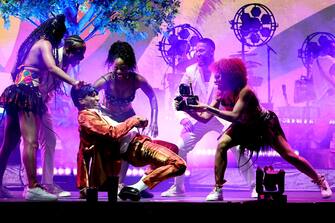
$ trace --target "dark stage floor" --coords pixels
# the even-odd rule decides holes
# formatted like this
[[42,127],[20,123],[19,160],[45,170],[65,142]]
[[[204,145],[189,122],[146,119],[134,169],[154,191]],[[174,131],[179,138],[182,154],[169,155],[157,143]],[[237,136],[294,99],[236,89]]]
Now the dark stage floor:
[[[161,197],[160,194],[162,192],[153,192],[154,196],[153,198],[142,198],[138,203],[158,202],[156,203],[169,202],[198,203],[240,203],[254,201],[258,199],[250,197],[250,192],[245,190],[224,190],[224,201],[212,202],[207,202],[205,199],[210,191],[207,192],[203,191],[187,192],[184,197]],[[287,191],[283,194],[287,196],[287,203],[313,203],[330,202],[335,204],[335,196],[327,199],[322,199],[320,192],[316,191]],[[0,198],[0,203],[21,202],[30,203],[22,198],[22,191],[11,191],[15,198]],[[72,196],[59,198],[58,202],[85,202],[85,199],[79,199],[79,195],[78,191],[71,191]],[[107,192],[99,192],[99,202],[108,202]],[[132,202],[130,201],[123,201],[118,198],[118,202]]]
[[[186,185],[189,190],[185,197],[175,198],[169,198],[161,197],[160,193],[170,187],[174,180],[170,179],[160,184],[153,190],[154,198],[150,199],[142,199],[138,202],[124,201],[119,200],[117,203],[108,203],[107,192],[99,192],[99,203],[88,203],[83,199],[79,199],[79,194],[75,187],[74,177],[66,178],[55,178],[56,182],[64,188],[72,192],[72,196],[67,198],[60,198],[58,202],[27,202],[22,197],[22,185],[10,188],[13,193],[17,198],[9,199],[0,199],[0,219],[2,220],[5,216],[11,219],[31,219],[35,221],[49,219],[57,221],[63,221],[68,218],[74,218],[76,223],[79,220],[96,220],[104,218],[111,219],[115,216],[135,222],[140,219],[147,220],[151,218],[161,221],[178,222],[188,222],[189,219],[213,219],[222,218],[222,221],[228,221],[228,217],[232,220],[241,220],[263,222],[271,223],[271,221],[280,220],[284,221],[295,220],[300,223],[303,220],[317,219],[319,223],[321,219],[333,218],[335,215],[335,195],[329,199],[322,199],[317,187],[305,176],[295,170],[285,169],[286,173],[285,184],[285,195],[287,195],[287,203],[272,201],[259,201],[250,197],[250,192],[246,184],[238,172],[238,170],[230,169],[227,173],[228,182],[224,190],[224,201],[218,202],[206,202],[205,199],[212,188],[212,170],[191,171],[194,174],[186,179]],[[320,170],[319,172],[325,174],[334,192],[335,172],[331,170]],[[127,178],[129,185],[138,181],[138,178]],[[41,215],[45,216],[43,219]]]
[[205,198],[208,192],[188,192],[187,196],[179,198],[164,198],[160,196],[160,192],[154,192],[154,198],[150,199],[142,199],[138,202],[124,201],[119,200],[115,203],[109,203],[105,192],[99,192],[99,202],[95,203],[87,203],[86,200],[78,199],[78,191],[72,192],[72,196],[67,198],[60,198],[58,202],[27,202],[21,198],[21,191],[13,191],[19,198],[11,199],[0,199],[0,216],[7,216],[13,219],[23,219],[30,218],[34,219],[40,215],[52,218],[54,220],[65,220],[64,216],[81,220],[112,218],[114,216],[130,220],[134,220],[152,218],[162,218],[165,220],[177,218],[181,220],[186,220],[190,218],[204,219],[227,218],[237,218],[241,220],[253,219],[259,222],[266,222],[279,219],[283,220],[288,219],[327,219],[335,210],[335,197],[328,199],[322,199],[319,192],[315,191],[288,191],[284,193],[287,197],[287,203],[283,203],[274,201],[260,201],[250,198],[250,191],[224,190],[224,201],[218,202],[206,202]]

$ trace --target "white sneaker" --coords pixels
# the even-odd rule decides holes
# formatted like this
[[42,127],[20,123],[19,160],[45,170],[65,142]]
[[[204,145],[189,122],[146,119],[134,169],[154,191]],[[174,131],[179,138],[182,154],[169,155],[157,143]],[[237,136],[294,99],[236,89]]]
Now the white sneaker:
[[47,192],[58,196],[59,197],[69,197],[71,196],[71,192],[63,190],[59,185],[55,184],[44,184],[43,187]]
[[49,193],[45,190],[40,187],[37,187],[33,188],[27,188],[24,192],[24,198],[29,201],[55,201],[57,200],[57,196],[53,194]]
[[161,196],[164,197],[184,197],[185,195],[185,189],[182,187],[181,189],[176,186],[177,185],[172,185],[168,190],[161,193]]
[[320,175],[318,180],[313,180],[312,182],[317,184],[320,188],[321,194],[323,199],[324,198],[330,198],[332,195],[332,191],[329,185],[324,176]]
[[215,187],[206,198],[206,201],[223,201],[223,193],[222,188],[216,187]]
[[250,194],[251,198],[258,198],[258,194],[256,190],[256,186],[254,186],[251,192],[251,196]]

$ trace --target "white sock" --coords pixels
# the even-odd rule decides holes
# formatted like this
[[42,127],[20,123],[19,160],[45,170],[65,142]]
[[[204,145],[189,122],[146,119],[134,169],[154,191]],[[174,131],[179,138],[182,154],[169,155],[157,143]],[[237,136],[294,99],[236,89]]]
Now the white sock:
[[148,187],[143,181],[143,180],[146,176],[147,175],[143,175],[141,179],[136,183],[132,185],[129,186],[137,189],[140,191],[140,192],[148,188]]

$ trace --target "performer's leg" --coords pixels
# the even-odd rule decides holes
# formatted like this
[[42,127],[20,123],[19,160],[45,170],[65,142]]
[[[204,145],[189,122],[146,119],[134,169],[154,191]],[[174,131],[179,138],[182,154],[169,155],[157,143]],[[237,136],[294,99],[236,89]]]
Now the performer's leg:
[[126,176],[128,168],[129,168],[129,165],[127,161],[123,160],[122,159],[121,167],[119,175],[119,182],[120,184],[124,183],[124,180]]
[[53,127],[51,114],[47,111],[42,117],[42,119],[39,134],[39,139],[41,146],[41,156],[42,166],[43,172],[41,182],[42,184],[51,185],[53,184],[53,180],[54,158],[56,143],[56,136]]
[[80,198],[82,198],[82,199],[86,198],[87,190],[87,189],[90,185],[89,184],[89,178],[88,173],[89,175],[89,165],[90,159],[86,159],[85,155],[84,154],[84,148],[80,148],[77,154],[77,169],[76,184],[77,188],[80,190]]
[[28,181],[28,186],[29,188],[33,188],[37,186],[36,169],[36,154],[38,146],[38,133],[39,121],[37,117],[31,112],[20,112],[19,114],[20,128],[23,139],[23,162],[26,170]]
[[226,134],[225,134],[221,136],[219,143],[216,150],[215,157],[214,173],[215,177],[215,186],[213,190],[206,198],[207,201],[214,201],[223,200],[222,188],[223,184],[227,181],[224,178],[225,173],[227,166],[227,160],[228,162],[227,155],[228,149],[234,146],[231,137]]
[[300,171],[312,179],[312,182],[316,183],[320,188],[321,189],[321,193],[323,198],[327,198],[331,197],[332,193],[327,181],[325,180],[324,176],[322,176],[316,172],[316,171],[313,167],[307,160],[300,156],[294,153],[293,149],[291,147],[283,136],[279,135],[276,139],[275,143],[274,148],[285,160],[294,166]]
[[5,118],[4,133],[3,140],[0,152],[0,197],[12,197],[8,190],[6,190],[3,186],[3,178],[6,168],[9,157],[13,150],[16,148],[20,141],[20,137],[21,135],[19,127],[18,115],[16,114],[7,114]]
[[27,200],[57,200],[57,196],[49,193],[39,187],[37,180],[36,173],[36,154],[38,146],[38,141],[39,121],[39,117],[31,112],[19,112],[19,118],[20,128],[23,140],[23,162],[25,167],[28,180],[28,188],[25,192],[24,195]]
[[169,178],[177,176],[182,175],[186,169],[186,162],[176,154],[167,148],[161,145],[154,143],[150,141],[145,141],[141,148],[137,148],[137,150],[141,150],[136,152],[134,151],[130,152],[137,155],[131,160],[129,160],[129,163],[136,166],[137,163],[141,163],[145,162],[145,164],[152,164],[158,168],[154,170],[143,179],[143,183],[151,189],[161,182]]
[[234,146],[236,147],[231,148],[231,150],[237,162],[237,163],[239,170],[240,173],[247,183],[251,190],[251,197],[257,197],[257,193],[255,191],[255,178],[256,180],[255,171],[251,159],[243,153],[243,154],[240,153],[239,146]]
[[54,169],[56,141],[56,134],[53,127],[52,117],[49,111],[48,111],[42,115],[41,124],[39,132],[39,139],[41,146],[41,153],[42,167],[43,173],[41,182],[47,190],[48,192],[59,196],[60,197],[66,197],[71,196],[71,193],[62,189],[59,185],[55,184],[53,178],[54,176],[53,171]]
[[[196,145],[201,139],[209,130],[209,125],[202,123],[199,122],[194,125],[194,129],[193,132],[188,132],[184,130],[181,132],[180,137],[177,142],[178,147],[180,152],[177,154],[187,162],[187,154],[191,151],[193,150]],[[161,193],[161,196],[167,197],[184,196],[185,196],[185,176],[184,174],[174,178],[174,184],[167,190]]]

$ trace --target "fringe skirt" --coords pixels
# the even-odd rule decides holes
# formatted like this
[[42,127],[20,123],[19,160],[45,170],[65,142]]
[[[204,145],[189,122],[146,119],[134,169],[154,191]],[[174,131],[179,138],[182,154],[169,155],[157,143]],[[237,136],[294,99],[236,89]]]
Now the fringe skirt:
[[26,112],[31,112],[40,116],[46,112],[47,110],[46,104],[43,101],[42,96],[40,92],[38,87],[27,85],[22,84],[16,85],[14,84],[7,87],[4,91],[0,97],[0,106],[4,108],[7,114],[15,114],[21,111]]
[[274,143],[275,137],[280,135],[286,138],[281,126],[279,120],[277,116],[274,112],[270,111],[263,111],[259,118],[247,124],[241,123],[234,123],[229,126],[229,128],[224,132],[231,137],[234,142],[240,145],[241,152],[247,149],[254,152],[265,151],[270,150]]

